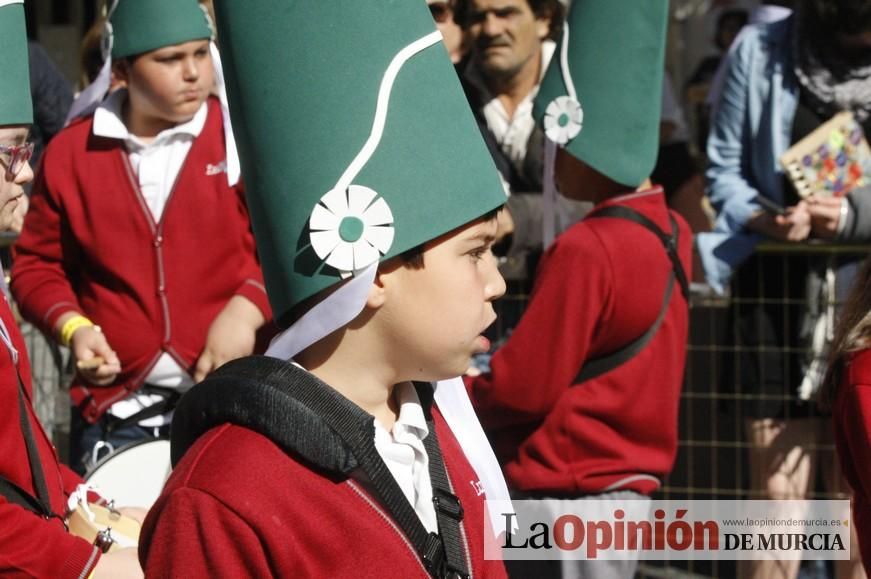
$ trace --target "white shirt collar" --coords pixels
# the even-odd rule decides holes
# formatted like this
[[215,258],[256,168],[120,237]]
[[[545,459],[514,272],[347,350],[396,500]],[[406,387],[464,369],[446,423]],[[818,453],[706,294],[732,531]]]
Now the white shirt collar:
[[[122,109],[127,97],[127,91],[123,89],[114,92],[97,108],[94,114],[93,133],[97,136],[122,140],[129,145],[140,147],[148,146],[129,131],[123,120]],[[192,140],[199,136],[204,127],[208,113],[208,103],[204,102],[191,120],[160,132],[150,145],[160,144],[177,135],[184,135]]]
[[[415,388],[411,383],[405,382],[395,386],[394,394],[399,410],[397,419],[392,430],[394,439],[399,440],[406,432],[423,441],[429,433],[421,403]],[[376,427],[388,432],[376,419]]]

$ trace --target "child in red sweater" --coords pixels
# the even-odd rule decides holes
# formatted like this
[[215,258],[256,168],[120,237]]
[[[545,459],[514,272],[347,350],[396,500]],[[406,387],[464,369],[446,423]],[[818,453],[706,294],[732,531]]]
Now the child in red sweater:
[[113,32],[112,67],[122,89],[112,93],[92,114],[76,120],[49,146],[35,184],[31,210],[16,250],[12,289],[25,317],[70,347],[79,367],[70,393],[74,404],[71,459],[80,473],[93,463],[95,444],[101,441],[114,448],[145,437],[166,434],[173,398],[225,362],[253,352],[256,332],[270,315],[241,186],[230,179],[223,114],[218,101],[210,96],[214,81],[210,42],[212,33],[206,14],[195,0],[119,0],[108,17]]
[[[56,452],[40,424],[32,403],[31,373],[26,348],[4,293],[0,298],[0,576],[55,577],[62,579],[89,577],[100,579],[108,577],[133,578],[143,576],[132,548],[104,555],[95,545],[69,534],[65,526],[68,496],[83,481],[68,469],[58,463]],[[0,54],[4,54],[3,81],[0,85],[0,231],[10,231],[24,208],[22,186],[34,179],[29,160],[33,152],[33,144],[27,141],[32,118],[23,0],[0,4]]]
[[850,294],[844,305],[831,349],[829,366],[821,391],[822,406],[831,408],[835,442],[843,474],[853,491],[852,505],[855,532],[852,540],[858,539],[863,564],[867,573],[871,574],[871,263],[866,263],[856,278]]

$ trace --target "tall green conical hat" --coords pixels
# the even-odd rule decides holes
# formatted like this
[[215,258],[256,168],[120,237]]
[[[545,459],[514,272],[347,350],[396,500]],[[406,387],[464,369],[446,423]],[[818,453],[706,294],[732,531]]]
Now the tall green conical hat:
[[3,77],[0,99],[0,125],[10,125],[31,124],[33,120],[32,104],[30,91],[27,41],[23,0],[0,0],[0,70]]
[[231,110],[258,250],[276,319],[283,320],[294,305],[373,264],[406,251],[473,220],[505,203],[505,196],[492,161],[486,149],[425,3],[408,1],[310,0],[217,0],[215,9]]
[[207,13],[197,0],[119,0],[109,16],[114,39],[112,47],[111,56],[116,59],[137,55],[164,47],[195,40],[211,38],[212,34],[208,19]]
[[575,157],[616,182],[633,187],[640,185],[652,172],[657,158],[668,7],[668,0],[573,0],[562,39],[546,73],[535,101],[535,114],[550,139],[560,145]]

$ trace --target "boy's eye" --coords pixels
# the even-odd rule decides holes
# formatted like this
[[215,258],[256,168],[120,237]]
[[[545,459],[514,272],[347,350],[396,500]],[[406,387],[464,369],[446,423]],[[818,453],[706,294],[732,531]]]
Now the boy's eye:
[[490,251],[490,246],[478,248],[470,252],[469,255],[473,261],[479,261],[485,257]]

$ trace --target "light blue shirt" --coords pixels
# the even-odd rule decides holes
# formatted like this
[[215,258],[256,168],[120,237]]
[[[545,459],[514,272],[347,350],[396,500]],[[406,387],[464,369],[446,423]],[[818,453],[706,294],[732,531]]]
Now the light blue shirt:
[[792,126],[798,103],[799,89],[792,63],[791,44],[794,16],[777,22],[751,26],[743,32],[739,43],[730,54],[722,94],[716,108],[707,146],[709,166],[705,174],[708,182],[707,194],[717,214],[713,232],[698,234],[696,241],[708,283],[719,293],[723,293],[734,270],[751,255],[763,237],[746,229],[746,224],[752,215],[763,208],[754,200],[760,194],[783,206],[783,171],[778,160],[790,145]]

